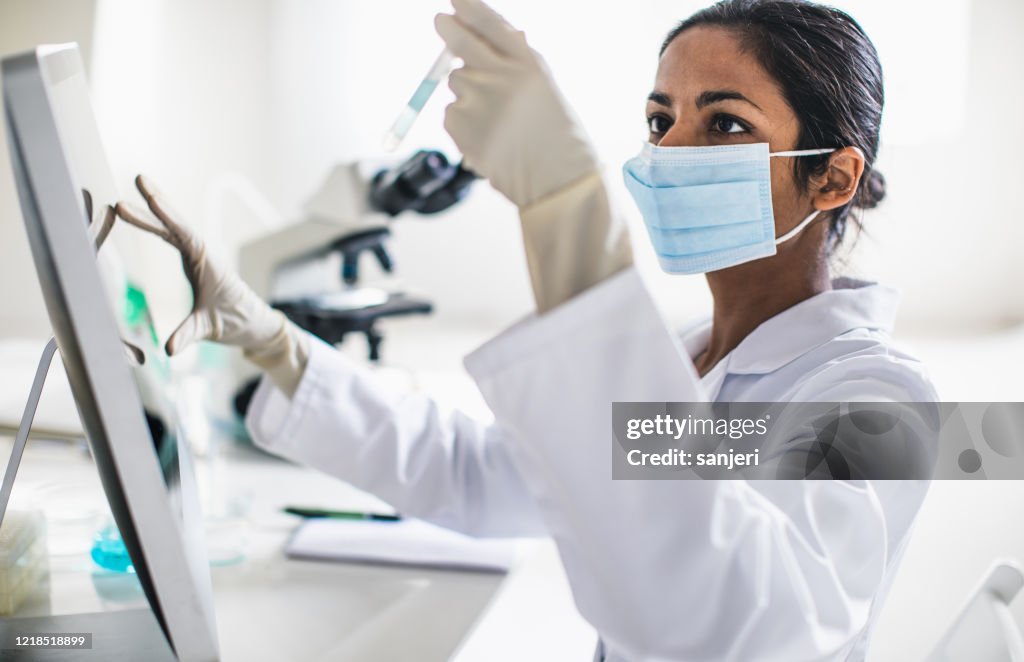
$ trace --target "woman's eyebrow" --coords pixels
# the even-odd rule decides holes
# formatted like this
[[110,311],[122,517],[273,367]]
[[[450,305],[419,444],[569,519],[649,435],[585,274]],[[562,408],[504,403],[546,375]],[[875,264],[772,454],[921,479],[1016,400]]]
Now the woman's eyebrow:
[[648,101],[667,107],[671,107],[672,103],[671,97],[665,93],[654,90],[648,96]]
[[755,107],[760,111],[762,109],[755,103],[741,93],[733,90],[709,90],[701,93],[695,100],[695,105],[698,110],[703,108],[711,104],[727,100],[736,100],[745,102]]

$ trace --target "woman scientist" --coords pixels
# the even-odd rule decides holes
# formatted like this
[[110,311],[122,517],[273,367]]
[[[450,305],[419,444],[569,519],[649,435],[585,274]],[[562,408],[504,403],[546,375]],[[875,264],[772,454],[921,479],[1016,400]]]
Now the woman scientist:
[[195,309],[166,343],[171,355],[196,338],[235,344],[268,373],[255,396],[246,421],[255,441],[267,449],[333,474],[387,500],[404,513],[479,536],[551,535],[558,547],[579,611],[599,632],[598,660],[862,660],[869,632],[928,485],[917,481],[612,481],[609,457],[610,409],[613,401],[671,401],[700,387],[710,401],[935,401],[935,394],[919,363],[893,347],[888,334],[898,303],[893,289],[829,276],[829,252],[842,238],[854,207],[872,207],[883,195],[883,179],[873,169],[884,96],[877,53],[859,26],[843,12],[795,0],[727,0],[699,12],[674,29],[663,44],[654,88],[647,101],[648,145],[622,169],[665,271],[705,274],[715,302],[711,320],[680,339],[667,328],[634,268],[623,222],[609,201],[596,154],[527,40],[479,0],[453,0],[455,14],[437,16],[436,29],[464,65],[449,78],[455,96],[444,123],[470,166],[518,206],[538,311],[468,356],[465,363],[495,414],[495,424],[480,423],[457,413],[448,418],[424,395],[393,397],[376,388],[370,376],[330,347],[293,326],[207,257],[201,242],[179,223],[144,178],[137,183],[159,225],[122,203],[117,211],[126,221],[160,234],[180,251],[195,297]]

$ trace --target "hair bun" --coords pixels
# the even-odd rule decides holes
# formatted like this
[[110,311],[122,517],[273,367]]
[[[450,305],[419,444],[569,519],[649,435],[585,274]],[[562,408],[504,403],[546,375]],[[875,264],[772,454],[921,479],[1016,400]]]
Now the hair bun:
[[878,171],[873,169],[869,169],[862,179],[857,196],[854,202],[855,206],[861,209],[873,209],[885,198],[886,192],[886,182],[884,176]]

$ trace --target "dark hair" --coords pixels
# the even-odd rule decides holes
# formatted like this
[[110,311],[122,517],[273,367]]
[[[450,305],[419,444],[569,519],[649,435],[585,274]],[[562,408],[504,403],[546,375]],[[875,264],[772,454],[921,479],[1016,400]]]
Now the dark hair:
[[[884,97],[882,70],[875,47],[856,21],[840,10],[800,0],[723,0],[685,19],[670,32],[662,45],[659,55],[683,32],[696,26],[719,26],[737,33],[744,50],[752,54],[778,83],[788,103],[800,121],[801,128],[796,149],[856,146],[862,150],[866,159],[865,170],[854,198],[846,205],[833,211],[830,221],[829,238],[833,248],[843,240],[852,207],[867,209],[875,207],[885,196],[885,179],[872,167],[877,154]],[[793,159],[796,179],[806,188],[811,176],[825,173],[829,158],[829,154]],[[862,220],[854,216],[854,223],[860,229]]]

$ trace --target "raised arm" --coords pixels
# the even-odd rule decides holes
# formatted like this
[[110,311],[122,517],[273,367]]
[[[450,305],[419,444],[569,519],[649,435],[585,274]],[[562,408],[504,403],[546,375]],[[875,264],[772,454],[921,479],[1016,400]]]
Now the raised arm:
[[448,82],[457,99],[446,110],[445,127],[462,152],[467,166],[485,178],[519,208],[528,267],[538,312],[548,311],[632,264],[632,252],[625,224],[612,206],[590,140],[551,77],[543,58],[527,44],[525,36],[479,0],[453,0],[455,15],[440,14],[436,19],[436,28],[450,50],[464,61],[463,67],[453,72]]

